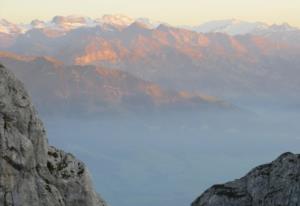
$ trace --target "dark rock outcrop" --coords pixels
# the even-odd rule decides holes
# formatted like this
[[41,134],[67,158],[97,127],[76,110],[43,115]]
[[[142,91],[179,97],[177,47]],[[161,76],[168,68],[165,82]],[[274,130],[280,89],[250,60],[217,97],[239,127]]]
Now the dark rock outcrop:
[[254,169],[242,178],[225,184],[215,185],[206,191],[192,203],[192,206],[296,206],[300,205],[300,155],[289,153],[285,153],[271,163],[259,166]]
[[72,155],[48,146],[47,140],[44,128],[42,123],[38,118],[35,110],[28,95],[21,82],[16,79],[12,73],[0,65],[0,205],[7,206],[105,206],[104,202],[93,189],[88,172],[83,163],[76,159]]

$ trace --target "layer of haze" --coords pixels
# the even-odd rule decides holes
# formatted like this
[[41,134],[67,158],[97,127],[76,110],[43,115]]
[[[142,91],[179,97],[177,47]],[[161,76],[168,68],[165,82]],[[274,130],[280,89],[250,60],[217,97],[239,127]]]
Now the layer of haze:
[[270,110],[264,114],[254,115],[250,113],[240,114],[232,112],[225,115],[193,111],[189,112],[173,112],[166,115],[157,115],[147,114],[137,116],[133,115],[118,117],[106,116],[93,119],[75,118],[55,118],[43,117],[48,133],[50,143],[73,153],[87,164],[93,175],[93,181],[97,190],[111,206],[165,206],[169,205],[176,206],[187,206],[207,188],[214,184],[219,184],[243,176],[251,169],[260,164],[269,162],[284,152],[290,151],[298,153],[300,146],[299,110],[290,110]]
[[183,1],[161,0],[108,0],[103,1],[95,0],[54,0],[50,1],[32,0],[1,0],[0,5],[0,17],[5,18],[12,21],[25,23],[37,18],[42,19],[49,19],[56,15],[71,15],[69,14],[85,15],[93,17],[100,17],[105,14],[111,14],[120,13],[134,17],[147,17],[175,25],[188,24],[199,24],[208,21],[213,20],[233,18],[249,21],[261,21],[271,24],[275,23],[279,24],[285,22],[300,27],[300,19],[298,18],[300,11],[300,0],[246,0],[242,1],[238,0],[187,0]]

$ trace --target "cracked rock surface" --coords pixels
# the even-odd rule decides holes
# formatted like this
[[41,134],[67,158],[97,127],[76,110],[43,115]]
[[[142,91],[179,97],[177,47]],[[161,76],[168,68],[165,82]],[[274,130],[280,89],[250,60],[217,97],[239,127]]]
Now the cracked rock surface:
[[215,185],[206,191],[192,203],[192,206],[300,206],[300,155],[289,153],[285,153],[271,163],[259,166],[254,169],[242,178],[225,184]]
[[14,75],[0,64],[0,206],[105,206],[105,203],[93,189],[88,171],[83,163],[75,158],[72,154],[69,154],[48,145],[44,128],[42,123],[39,119],[28,95],[21,82],[16,79]]

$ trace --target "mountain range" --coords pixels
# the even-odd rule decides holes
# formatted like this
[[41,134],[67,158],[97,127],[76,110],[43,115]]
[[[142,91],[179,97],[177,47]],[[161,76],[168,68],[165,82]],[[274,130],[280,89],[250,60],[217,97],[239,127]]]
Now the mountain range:
[[4,20],[0,20],[0,49],[4,52],[8,52],[23,56],[48,57],[60,62],[67,67],[93,66],[108,69],[117,69],[144,81],[153,83],[167,90],[203,93],[214,96],[234,102],[244,98],[257,98],[278,101],[299,101],[298,95],[300,88],[298,79],[300,58],[300,30],[287,24],[277,25],[270,25],[258,22],[254,23],[235,20],[214,21],[197,26],[183,26],[177,27],[143,18],[135,19],[120,15],[106,15],[99,19],[77,16],[57,16],[49,21],[34,20],[29,24],[15,24]]
[[48,57],[22,56],[6,52],[0,52],[0,61],[11,69],[24,83],[29,89],[34,101],[40,110],[49,114],[66,114],[71,115],[75,110],[77,114],[85,115],[111,112],[118,113],[122,113],[131,111],[140,112],[168,109],[205,109],[211,108],[228,109],[233,109],[233,106],[216,98],[202,94],[191,93],[184,91],[176,91],[164,89],[159,85],[137,78],[126,72],[118,70],[109,69],[99,66],[95,66],[65,65],[61,62],[52,58]]
[[89,17],[81,16],[71,15],[69,16],[57,16],[53,17],[51,21],[44,21],[36,19],[32,20],[30,23],[26,24],[23,23],[17,24],[10,22],[5,19],[0,19],[0,32],[5,34],[16,35],[24,33],[32,29],[44,29],[55,34],[62,34],[73,29],[84,27],[88,27],[103,26],[108,28],[113,27],[122,28],[126,27],[135,22],[141,23],[150,28],[154,28],[160,24],[160,22],[156,22],[146,18],[140,18],[136,19],[123,15],[105,15],[101,18],[96,18],[94,19]]
[[[5,19],[0,19],[0,32],[8,34],[17,34],[24,33],[31,29],[37,28],[41,29],[54,30],[67,31],[78,28],[83,27],[107,26],[120,27],[118,28],[126,27],[135,22],[138,22],[143,24],[149,28],[155,28],[162,24],[168,24],[160,21],[156,21],[146,18],[134,18],[119,14],[116,15],[105,15],[100,18],[93,18],[85,16],[69,15],[71,16],[57,16],[53,17],[51,21],[45,21],[37,19],[32,20],[30,23],[12,23]],[[271,25],[266,23],[260,22],[249,22],[236,19],[226,19],[224,20],[218,20],[206,22],[198,25],[197,26],[193,25],[178,26],[176,27],[184,28],[195,31],[203,33],[214,33],[212,32],[226,33],[232,35],[251,34],[267,32],[288,32],[300,30],[298,28],[291,26],[287,23],[284,23],[280,25],[275,24]]]
[[274,24],[270,25],[266,23],[260,22],[249,22],[236,19],[228,19],[226,20],[219,20],[207,22],[202,24],[198,26],[187,26],[185,27],[195,31],[203,33],[211,33],[215,32],[224,33],[231,35],[255,34],[261,34],[271,32],[288,32],[300,30],[297,28],[292,26],[287,23],[279,24],[281,25]]

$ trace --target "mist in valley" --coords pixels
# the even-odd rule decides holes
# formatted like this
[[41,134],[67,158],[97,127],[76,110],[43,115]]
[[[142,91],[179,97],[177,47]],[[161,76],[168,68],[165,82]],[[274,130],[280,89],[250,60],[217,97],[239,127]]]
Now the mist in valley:
[[273,104],[250,107],[246,110],[225,112],[212,111],[208,112],[200,111],[176,111],[165,113],[152,113],[117,115],[106,115],[90,118],[52,117],[43,115],[48,133],[50,144],[59,146],[67,151],[75,154],[87,164],[91,171],[96,188],[106,199],[110,205],[138,206],[189,205],[193,199],[211,185],[228,181],[244,175],[251,169],[257,165],[271,161],[277,156],[286,151],[297,152],[300,145],[300,128],[298,124],[300,117],[298,107],[277,109]]

